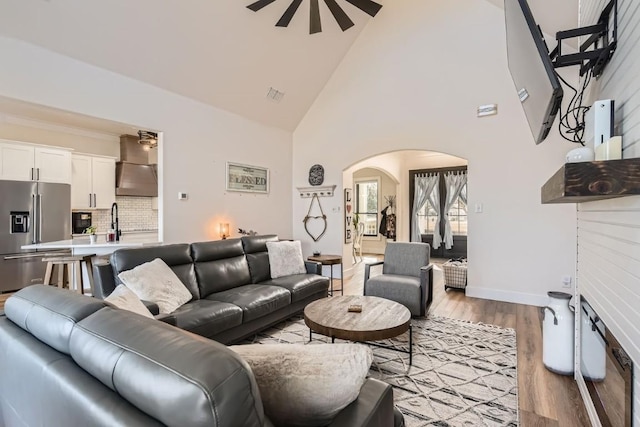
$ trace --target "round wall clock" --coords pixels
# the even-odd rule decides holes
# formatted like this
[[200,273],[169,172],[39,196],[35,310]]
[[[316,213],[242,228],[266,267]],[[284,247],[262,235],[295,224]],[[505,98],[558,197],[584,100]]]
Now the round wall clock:
[[[334,18],[342,30],[345,31],[353,26],[353,22],[336,0],[324,0],[324,2],[332,14]],[[319,0],[310,0],[310,34],[318,33],[322,31],[320,17]],[[382,7],[382,5],[371,0],[344,0],[371,16],[375,16]],[[301,4],[303,0],[292,0],[288,7],[275,25],[279,27],[287,27]],[[277,0],[258,0],[246,7],[253,11],[257,11]]]
[[323,166],[319,164],[315,164],[310,168],[308,180],[310,185],[317,186],[321,185],[324,181],[324,170]]

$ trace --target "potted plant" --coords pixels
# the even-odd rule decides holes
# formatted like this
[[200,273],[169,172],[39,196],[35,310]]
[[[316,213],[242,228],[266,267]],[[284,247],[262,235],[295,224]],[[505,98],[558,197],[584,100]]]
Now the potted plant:
[[90,239],[91,244],[92,243],[96,243],[97,239],[97,235],[95,234],[97,229],[97,227],[93,226],[88,226],[83,232],[83,234],[88,234]]

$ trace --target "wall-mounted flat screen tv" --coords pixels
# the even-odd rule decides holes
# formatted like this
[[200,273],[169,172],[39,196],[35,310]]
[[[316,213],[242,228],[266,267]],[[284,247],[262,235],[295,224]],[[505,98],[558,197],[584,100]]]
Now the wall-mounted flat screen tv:
[[526,0],[504,0],[508,66],[536,144],[541,143],[548,135],[559,109],[564,94],[550,58],[548,49],[541,32],[536,23]]

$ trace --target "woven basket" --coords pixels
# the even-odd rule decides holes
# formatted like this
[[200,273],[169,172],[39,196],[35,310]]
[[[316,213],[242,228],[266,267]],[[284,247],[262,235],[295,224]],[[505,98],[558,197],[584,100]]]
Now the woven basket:
[[449,260],[443,264],[444,278],[444,284],[445,288],[455,288],[462,289],[466,288],[467,280],[467,261],[457,261]]

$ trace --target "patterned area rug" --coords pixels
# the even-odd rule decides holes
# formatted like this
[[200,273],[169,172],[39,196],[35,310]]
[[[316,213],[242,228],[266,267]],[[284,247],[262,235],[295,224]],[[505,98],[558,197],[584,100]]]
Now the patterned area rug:
[[[374,360],[369,375],[393,385],[395,404],[404,415],[406,427],[445,426],[518,426],[517,385],[516,371],[517,361],[515,330],[490,325],[473,323],[435,316],[424,319],[413,319],[413,365],[409,365],[408,354],[388,349],[372,346]],[[261,333],[244,343],[308,343],[309,331],[302,318],[294,318]],[[383,345],[408,350],[408,332],[394,339],[378,342]],[[331,341],[326,337],[314,334],[311,344]]]

